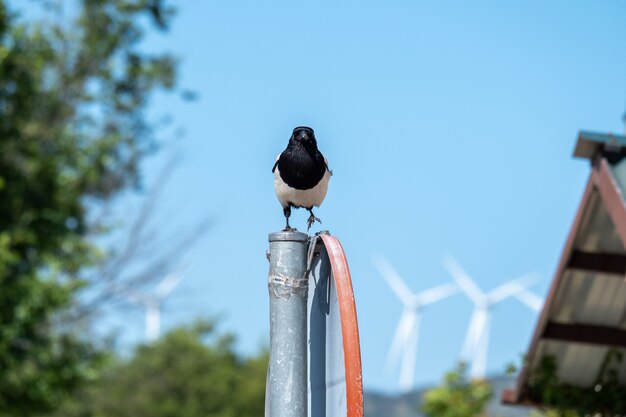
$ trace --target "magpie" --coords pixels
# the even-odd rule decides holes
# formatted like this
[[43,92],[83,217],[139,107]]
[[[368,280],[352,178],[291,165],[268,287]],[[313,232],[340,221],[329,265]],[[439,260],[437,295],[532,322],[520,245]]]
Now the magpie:
[[328,167],[328,162],[318,149],[314,132],[312,128],[304,126],[297,126],[293,131],[286,148],[277,158],[272,170],[274,174],[274,186],[277,197],[283,208],[283,212],[286,220],[286,231],[294,230],[289,225],[289,218],[291,214],[291,208],[306,208],[310,214],[307,222],[309,230],[315,221],[322,222],[312,213],[313,206],[319,207],[327,194],[328,183],[332,172]]

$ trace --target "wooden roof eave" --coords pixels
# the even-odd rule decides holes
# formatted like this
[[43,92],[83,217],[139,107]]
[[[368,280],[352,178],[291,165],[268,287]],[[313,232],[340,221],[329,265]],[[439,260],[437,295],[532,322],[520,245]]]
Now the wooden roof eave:
[[550,310],[555,300],[558,289],[564,276],[575,248],[576,238],[581,227],[593,192],[597,192],[611,219],[616,228],[622,244],[626,247],[626,203],[621,190],[611,171],[609,164],[605,158],[599,158],[593,166],[591,174],[588,181],[559,261],[557,269],[537,324],[526,356],[526,360],[518,378],[516,386],[513,390],[505,390],[502,395],[502,402],[509,404],[528,404],[529,400],[526,396],[525,390],[529,379],[530,369],[540,341],[543,337],[550,320]]

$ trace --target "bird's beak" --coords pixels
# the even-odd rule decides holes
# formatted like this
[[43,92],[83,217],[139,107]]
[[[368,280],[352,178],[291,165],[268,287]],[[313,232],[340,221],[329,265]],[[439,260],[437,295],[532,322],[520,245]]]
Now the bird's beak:
[[306,142],[310,140],[309,136],[306,132],[302,131],[300,132],[299,133],[297,139],[303,142]]

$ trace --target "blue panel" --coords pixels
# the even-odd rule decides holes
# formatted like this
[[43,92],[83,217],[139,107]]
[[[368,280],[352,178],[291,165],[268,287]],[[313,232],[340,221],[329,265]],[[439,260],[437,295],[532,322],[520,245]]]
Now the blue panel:
[[309,283],[308,310],[309,320],[308,328],[309,340],[309,350],[308,355],[309,367],[309,417],[343,417],[347,416],[346,403],[346,391],[343,347],[340,318],[335,284],[332,276],[329,258],[324,245],[319,244],[316,248],[316,252],[320,254],[314,258]]

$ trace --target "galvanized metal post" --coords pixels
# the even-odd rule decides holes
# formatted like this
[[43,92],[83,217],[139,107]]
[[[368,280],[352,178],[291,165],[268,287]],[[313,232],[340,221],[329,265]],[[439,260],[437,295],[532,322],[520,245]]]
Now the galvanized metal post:
[[306,276],[307,260],[308,235],[300,232],[290,231],[283,231],[269,234],[269,257],[270,265],[269,278],[270,314],[270,356],[266,395],[266,417],[306,417],[307,413],[307,305],[308,281]]

